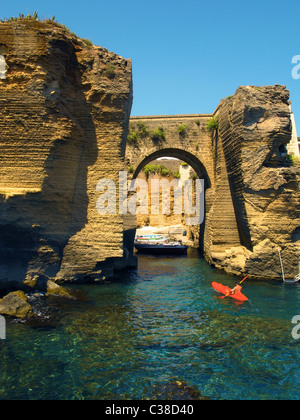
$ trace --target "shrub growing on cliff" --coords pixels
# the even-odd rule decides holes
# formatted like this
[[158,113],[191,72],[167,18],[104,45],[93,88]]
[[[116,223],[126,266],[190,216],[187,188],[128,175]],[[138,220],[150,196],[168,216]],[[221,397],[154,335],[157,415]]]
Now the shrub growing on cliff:
[[186,135],[187,131],[187,126],[185,124],[181,124],[177,127],[179,128],[177,129],[180,136],[183,137]]
[[147,178],[148,178],[150,174],[158,174],[162,176],[172,176],[175,178],[179,179],[180,177],[180,172],[178,171],[174,171],[174,172],[169,169],[168,169],[162,165],[154,164],[147,164],[143,169],[143,171],[145,174]]
[[162,165],[152,164],[147,164],[143,169],[143,171],[148,179],[149,174],[159,174],[165,176],[169,175],[170,173],[170,171]]
[[7,19],[6,18],[2,19],[0,19],[0,23],[7,23],[23,21],[26,22],[40,22],[49,24],[53,24],[52,25],[63,29],[69,34],[73,37],[76,37],[76,34],[71,32],[66,26],[56,21],[55,16],[50,16],[47,18],[42,19],[38,17],[38,12],[37,10],[31,15],[27,10],[27,15],[21,14],[20,12],[18,17],[11,17]]
[[292,154],[288,155],[289,160],[292,165],[292,166],[296,166],[300,167],[300,158],[299,156],[295,156],[292,152]]
[[139,139],[138,140],[138,135],[134,130],[130,130],[128,135],[127,140],[128,144],[132,145],[137,146]]
[[218,129],[219,124],[218,121],[218,117],[212,117],[207,123],[207,129],[211,132],[213,132]]
[[113,64],[110,63],[106,65],[104,72],[105,76],[112,79],[115,77],[115,68]]
[[35,10],[32,16],[27,10],[27,15],[21,14],[20,12],[18,17],[11,17],[7,19],[1,19],[0,22],[3,23],[7,23],[24,20],[31,21],[35,21],[39,20],[38,16],[38,12],[39,11]]
[[142,122],[137,122],[138,133],[139,137],[144,138],[148,137],[149,135],[149,131],[145,123],[141,121]]
[[152,131],[151,133],[151,137],[154,142],[161,142],[165,140],[165,134],[163,129],[160,125],[157,129]]
[[92,47],[93,45],[92,41],[91,41],[87,39],[85,39],[83,38],[82,40],[87,47]]

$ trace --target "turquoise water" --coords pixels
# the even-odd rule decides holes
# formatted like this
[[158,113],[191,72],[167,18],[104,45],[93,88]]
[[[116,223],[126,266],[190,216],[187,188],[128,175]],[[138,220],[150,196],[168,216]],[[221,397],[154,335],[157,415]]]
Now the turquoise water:
[[61,303],[57,322],[43,327],[19,323],[7,324],[7,339],[0,342],[1,355],[0,364],[0,399],[148,399],[154,387],[176,381],[183,381],[206,397],[213,399],[300,399],[300,364],[299,341],[292,338],[292,318],[300,313],[300,285],[284,285],[280,283],[261,283],[245,281],[243,291],[250,301],[240,305],[231,298],[221,299],[211,287],[212,280],[234,287],[235,278],[214,270],[202,259],[192,257],[162,257],[140,256],[139,268],[123,275],[121,281],[105,285],[89,285],[76,287],[87,297],[81,301]]

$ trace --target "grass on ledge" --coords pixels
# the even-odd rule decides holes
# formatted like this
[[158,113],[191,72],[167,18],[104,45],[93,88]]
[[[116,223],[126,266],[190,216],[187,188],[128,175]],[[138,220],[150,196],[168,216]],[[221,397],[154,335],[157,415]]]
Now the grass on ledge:
[[[26,15],[19,13],[19,16],[17,17],[4,18],[0,19],[0,23],[22,22],[39,22],[43,23],[52,24],[57,27],[61,28],[68,32],[71,36],[77,37],[76,34],[72,33],[66,26],[56,21],[55,16],[50,16],[47,18],[41,18],[38,16],[38,12],[36,9],[33,14],[29,14],[28,10]],[[93,45],[91,41],[87,40],[82,40],[89,46]]]

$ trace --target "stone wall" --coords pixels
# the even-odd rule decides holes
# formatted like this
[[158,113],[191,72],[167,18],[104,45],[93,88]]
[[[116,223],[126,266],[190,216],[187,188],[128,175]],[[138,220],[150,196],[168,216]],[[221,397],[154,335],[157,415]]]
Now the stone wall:
[[[133,143],[128,141],[126,151],[126,161],[128,168],[132,167],[133,172],[132,176],[136,177],[145,165],[155,159],[167,156],[183,160],[191,166],[199,178],[204,180],[205,184],[205,198],[206,216],[210,212],[215,196],[216,177],[218,176],[216,169],[216,163],[214,141],[211,134],[207,128],[208,121],[212,118],[213,114],[196,114],[192,115],[156,116],[130,117],[130,130],[138,134],[138,141]],[[208,216],[205,222],[202,226],[190,226],[190,235],[199,238],[201,251],[205,253],[207,249],[211,248],[213,241],[217,240],[216,234],[213,229],[216,225],[213,219],[213,211],[210,224]],[[153,138],[153,132],[159,129],[160,126],[163,129],[164,137],[160,140]],[[231,226],[223,223],[218,226],[219,231],[228,230]],[[143,124],[147,131],[146,135],[139,132],[139,124]],[[232,208],[232,214],[227,214],[230,220],[234,219],[234,213]],[[227,201],[231,200],[229,189],[227,189],[228,194]],[[136,225],[136,221],[132,219],[131,226]],[[178,131],[182,127],[186,129],[180,132]]]
[[[138,141],[135,143],[127,143],[126,154],[126,162],[128,166],[132,166],[134,170],[133,176],[137,175],[144,165],[158,158],[166,156],[173,157],[184,160],[194,168],[198,164],[196,170],[199,176],[205,177],[211,185],[214,181],[214,164],[213,153],[211,145],[211,136],[207,129],[206,125],[213,114],[196,114],[194,115],[156,116],[134,117],[130,117],[130,129],[138,134]],[[164,135],[162,139],[153,138],[152,133],[160,127],[163,129]],[[147,130],[146,134],[139,134],[139,124],[143,124]],[[183,127],[186,129],[179,133],[179,127]]]
[[[146,188],[147,195],[141,203],[138,203],[137,212],[136,223],[138,227],[143,227],[148,225],[152,227],[161,227],[181,224],[183,220],[182,215],[174,214],[174,192],[172,188],[166,190],[160,189],[160,193],[158,198],[152,196],[151,191],[152,180],[156,180],[160,181],[164,180],[171,183],[175,179],[171,172],[180,171],[180,166],[183,161],[175,160],[157,160],[150,163],[150,165],[161,165],[171,173],[165,177],[157,173],[150,173],[146,175],[142,170],[137,179],[147,183],[147,190]],[[152,214],[151,209],[152,199],[157,199],[159,203],[159,214]],[[162,209],[163,203],[168,202],[170,199],[170,212],[163,214]],[[148,206],[144,205],[148,203]]]
[[[204,180],[205,186],[205,220],[201,227],[197,226],[186,227],[190,236],[199,239],[199,246],[206,259],[214,265],[218,252],[222,258],[224,249],[240,245],[240,241],[225,160],[223,150],[217,136],[208,130],[207,124],[214,114],[198,114],[192,115],[137,117],[130,117],[130,127],[132,131],[138,133],[138,142],[128,143],[126,151],[126,160],[128,167],[132,165],[133,177],[137,176],[139,172],[151,159],[166,156],[173,157],[184,160],[191,166],[199,178]],[[163,129],[165,137],[160,141],[154,141],[151,134],[160,127]],[[143,124],[147,129],[148,135],[139,135],[139,123]],[[179,127],[186,127],[185,131],[180,134]],[[132,224],[136,223],[132,219]]]
[[0,80],[0,277],[2,282],[25,280],[29,282],[38,276],[44,275],[61,281],[87,278],[98,279],[105,274],[105,267],[112,269],[114,259],[123,259],[123,219],[117,215],[100,216],[95,208],[99,193],[95,189],[100,178],[109,178],[118,181],[118,170],[124,170],[124,156],[132,98],[132,79],[131,62],[100,47],[92,46],[89,42],[80,39],[58,24],[19,20],[11,23],[0,24],[0,53],[6,61],[6,77]]

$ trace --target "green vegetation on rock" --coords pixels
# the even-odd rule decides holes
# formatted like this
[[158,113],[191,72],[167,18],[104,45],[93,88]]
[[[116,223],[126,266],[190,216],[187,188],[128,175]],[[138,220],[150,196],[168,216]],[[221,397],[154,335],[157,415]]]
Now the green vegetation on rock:
[[207,129],[211,132],[212,132],[218,129],[219,124],[218,119],[218,117],[212,117],[207,123]]
[[154,164],[147,164],[143,169],[143,171],[145,174],[147,178],[148,178],[150,174],[158,174],[162,176],[172,176],[175,178],[180,178],[180,174],[179,171],[171,171],[171,170],[166,168],[162,165]]
[[161,142],[165,140],[166,139],[165,134],[163,128],[164,127],[159,126],[157,129],[152,131],[151,133],[151,137],[154,142]]

